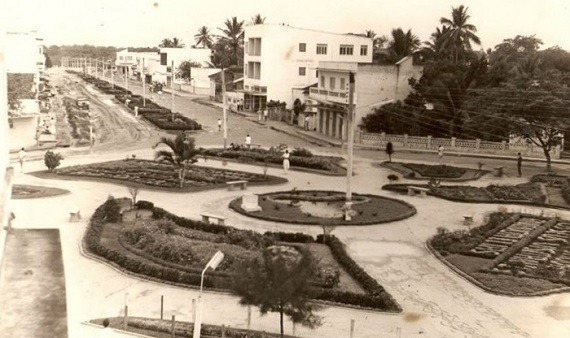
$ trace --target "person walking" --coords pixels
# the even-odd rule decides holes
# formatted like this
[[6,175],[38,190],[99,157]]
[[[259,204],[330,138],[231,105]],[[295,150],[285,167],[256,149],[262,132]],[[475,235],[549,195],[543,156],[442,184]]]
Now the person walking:
[[266,107],[263,111],[264,121],[267,122],[268,118],[268,111]]
[[222,130],[222,121],[219,117],[217,121],[218,128],[218,132]]
[[248,149],[252,148],[251,147],[251,137],[248,133],[245,139],[245,144]]
[[309,130],[309,124],[310,120],[309,115],[307,115],[304,120],[304,130]]
[[289,159],[290,155],[288,150],[285,150],[285,152],[282,157],[283,157],[283,168],[285,172],[286,175],[290,166],[290,164]]
[[18,152],[18,156],[21,169],[21,172],[23,172],[24,162],[26,157],[26,153],[24,148],[20,148],[22,149]]
[[518,177],[521,177],[522,175],[522,157],[520,151],[517,156],[517,163]]
[[442,160],[444,155],[444,148],[441,144],[438,148],[438,154],[439,162],[440,166],[442,164]]

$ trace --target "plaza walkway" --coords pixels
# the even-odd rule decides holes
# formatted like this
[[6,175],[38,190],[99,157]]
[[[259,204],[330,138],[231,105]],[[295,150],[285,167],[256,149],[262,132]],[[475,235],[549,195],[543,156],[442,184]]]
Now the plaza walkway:
[[[387,181],[388,170],[376,167],[377,160],[359,156],[355,161],[354,191],[395,197],[413,204],[419,210],[416,216],[399,222],[354,228],[337,227],[334,232],[346,245],[351,256],[385,287],[403,307],[404,313],[396,315],[332,306],[318,312],[324,318],[323,325],[315,330],[297,327],[296,334],[303,337],[349,337],[351,319],[355,320],[354,338],[378,337],[570,337],[570,317],[565,314],[570,305],[570,295],[564,294],[533,298],[513,298],[492,295],[484,292],[456,275],[427,252],[423,244],[441,225],[450,229],[462,229],[462,213],[474,213],[476,223],[482,222],[486,214],[497,209],[495,204],[460,204],[430,197],[425,198],[397,195],[380,189]],[[175,315],[179,320],[190,320],[192,299],[197,298],[198,291],[146,281],[124,274],[112,267],[82,254],[80,244],[88,221],[94,209],[105,201],[109,195],[119,197],[128,196],[126,187],[105,183],[44,180],[28,175],[17,173],[14,179],[16,184],[35,184],[69,189],[72,194],[35,200],[14,200],[12,204],[18,220],[17,228],[60,228],[66,275],[69,337],[90,337],[97,330],[80,323],[95,318],[122,315],[125,303],[129,305],[129,315],[159,317],[161,295],[165,295],[165,316]],[[157,205],[183,217],[199,219],[202,212],[208,211],[228,217],[227,224],[240,228],[261,231],[300,231],[313,234],[321,233],[318,227],[291,225],[250,219],[227,208],[229,201],[241,195],[240,191],[217,190],[194,193],[171,193],[142,190],[138,198],[154,201]],[[238,304],[238,298],[225,293],[205,292],[204,322],[245,328],[247,311]],[[293,189],[344,189],[346,178],[322,176],[292,171],[286,176],[291,182],[280,186],[253,187],[248,190],[254,193]],[[251,328],[275,332],[278,328],[278,317],[273,313],[262,318],[254,312]],[[65,165],[124,158],[124,153],[65,158]],[[518,177],[496,178],[487,175],[479,184],[523,182]],[[262,173],[261,167],[229,162],[224,168]],[[68,210],[80,207],[83,217],[82,222],[68,223]],[[27,171],[44,169],[42,161],[28,162]],[[138,158],[152,158],[152,150],[137,151]],[[221,162],[209,160],[198,165],[222,167]],[[282,170],[270,168],[268,174],[283,175]],[[557,211],[563,218],[570,219],[570,211]],[[292,323],[286,322],[286,333],[292,333]]]

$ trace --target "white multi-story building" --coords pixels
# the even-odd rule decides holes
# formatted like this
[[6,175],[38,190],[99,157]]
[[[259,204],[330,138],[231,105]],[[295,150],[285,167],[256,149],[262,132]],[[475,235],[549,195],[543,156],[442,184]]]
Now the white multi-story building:
[[348,94],[350,74],[354,74],[355,88],[353,99],[355,110],[355,125],[358,126],[363,118],[375,108],[387,103],[405,99],[412,90],[408,80],[413,77],[417,79],[421,77],[423,66],[414,65],[413,57],[409,56],[392,65],[369,64],[345,62],[321,62],[318,67],[319,79],[318,86],[310,89],[309,98],[314,101],[313,106],[317,108],[317,115],[312,117],[312,129],[329,136],[346,140],[347,134],[346,116],[348,105]]
[[[160,48],[160,63],[154,71],[153,80],[156,81],[165,83],[170,86],[172,66],[174,63],[174,71],[176,74],[176,71],[181,64],[186,61],[191,61],[196,63],[203,67],[209,67],[210,65],[212,50],[208,48],[188,48]],[[200,80],[209,83],[209,82],[207,76]],[[174,83],[180,83],[180,81],[175,80]]]
[[305,89],[316,84],[319,76],[317,70],[318,62],[326,61],[372,63],[372,39],[352,34],[339,34],[299,28],[276,24],[249,25],[245,28],[244,45],[244,110],[257,110],[264,107],[269,100],[286,102],[287,108],[291,108],[296,98],[301,98],[297,95],[298,89]]
[[15,150],[24,147],[32,146],[36,144],[36,131],[39,120],[39,103],[37,99],[37,95],[39,90],[40,76],[45,69],[45,57],[41,39],[36,31],[29,31],[25,32],[7,32],[5,35],[5,47],[4,58],[8,84],[13,86],[14,90],[19,98],[19,107],[10,111],[9,126],[10,149]]

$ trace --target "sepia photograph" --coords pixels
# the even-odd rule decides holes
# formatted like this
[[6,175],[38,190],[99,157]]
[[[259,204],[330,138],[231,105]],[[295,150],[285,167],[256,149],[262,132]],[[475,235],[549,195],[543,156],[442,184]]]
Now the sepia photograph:
[[570,2],[563,0],[272,0],[0,0],[0,337],[13,338],[511,338],[570,338]]

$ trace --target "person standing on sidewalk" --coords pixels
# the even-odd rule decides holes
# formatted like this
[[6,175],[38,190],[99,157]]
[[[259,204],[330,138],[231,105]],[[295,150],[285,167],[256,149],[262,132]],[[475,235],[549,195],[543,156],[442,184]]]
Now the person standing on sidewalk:
[[26,157],[26,153],[24,148],[20,148],[22,149],[18,152],[18,156],[21,169],[21,172],[23,172],[23,168],[25,159]]
[[251,147],[251,137],[248,133],[245,139],[245,144],[248,149],[252,148]]
[[285,172],[286,175],[290,166],[290,164],[289,159],[290,155],[288,150],[285,150],[285,152],[282,157],[283,157],[283,168]]
[[222,129],[222,121],[219,117],[217,121],[218,127],[218,131],[219,133]]
[[309,115],[305,115],[307,116],[304,119],[304,130],[309,130],[309,126],[310,120]]
[[522,175],[522,157],[520,151],[517,156],[517,163],[518,177],[521,177]]
[[267,122],[268,116],[268,111],[266,107],[263,111],[264,119],[265,122]]
[[441,144],[438,148],[438,153],[439,165],[443,164],[442,163],[443,158],[444,154],[444,148]]

